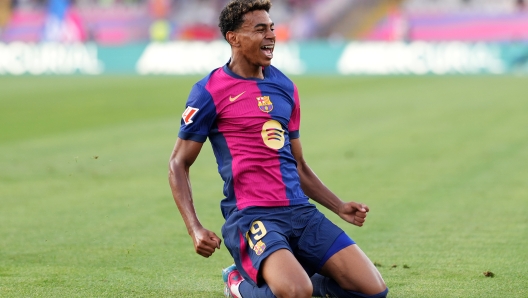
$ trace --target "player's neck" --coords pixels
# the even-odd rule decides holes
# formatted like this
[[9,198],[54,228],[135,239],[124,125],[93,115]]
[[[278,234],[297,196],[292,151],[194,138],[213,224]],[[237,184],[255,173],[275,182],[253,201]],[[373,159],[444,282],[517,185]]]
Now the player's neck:
[[253,78],[264,79],[264,75],[263,68],[262,66],[256,65],[251,64],[246,61],[240,62],[242,61],[235,61],[233,58],[228,65],[229,69],[236,74],[244,78]]

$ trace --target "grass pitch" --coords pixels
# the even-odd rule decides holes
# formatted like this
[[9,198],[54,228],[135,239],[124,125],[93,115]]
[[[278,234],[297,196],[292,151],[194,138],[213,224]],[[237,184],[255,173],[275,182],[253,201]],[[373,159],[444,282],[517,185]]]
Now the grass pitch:
[[[350,234],[378,267],[390,289],[390,297],[528,297],[528,86],[526,77],[429,77],[294,77],[299,87],[302,103],[301,139],[308,162],[324,182],[344,199],[365,202],[372,208],[365,227],[359,228],[347,225],[332,214],[324,212]],[[0,297],[222,297],[221,268],[233,262],[224,246],[208,260],[196,255],[171,195],[167,180],[167,162],[176,138],[185,100],[192,84],[199,77],[0,77]],[[219,234],[223,221],[219,209],[222,185],[210,147],[207,143],[191,171],[196,207],[204,225]]]

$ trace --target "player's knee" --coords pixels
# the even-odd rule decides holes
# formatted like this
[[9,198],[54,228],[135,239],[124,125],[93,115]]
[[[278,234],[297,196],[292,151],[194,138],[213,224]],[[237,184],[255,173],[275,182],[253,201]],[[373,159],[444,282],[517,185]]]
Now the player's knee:
[[[369,294],[372,293],[376,293],[371,297],[374,298],[378,298],[385,297],[387,292],[388,292],[388,288],[383,280],[379,281],[374,285],[370,286],[368,290]],[[385,292],[385,296],[376,296],[381,294]]]
[[357,285],[352,287],[348,287],[344,286],[343,289],[351,292],[356,291],[361,293],[366,296],[363,297],[374,298],[382,298],[386,296],[388,292],[388,289],[384,281],[382,279],[380,280],[375,281],[377,282],[372,281],[361,285]]
[[348,293],[344,294],[343,297],[350,298],[386,298],[388,293],[388,288],[385,288],[384,290],[375,294],[368,294],[351,291],[348,291]]
[[291,283],[290,285],[284,286],[279,289],[274,289],[273,293],[276,297],[281,298],[285,298],[312,297],[313,288],[311,284],[312,283],[303,283],[299,284]]
[[376,294],[368,296],[364,296],[367,298],[385,298],[387,296],[388,292],[389,291],[387,287],[384,287],[386,288],[382,291]]

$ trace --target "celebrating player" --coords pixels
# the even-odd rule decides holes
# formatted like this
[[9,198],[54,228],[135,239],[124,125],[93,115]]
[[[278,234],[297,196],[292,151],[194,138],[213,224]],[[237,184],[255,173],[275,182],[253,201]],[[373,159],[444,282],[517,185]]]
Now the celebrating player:
[[210,257],[221,244],[221,239],[213,232],[203,227],[198,219],[193,203],[189,172],[205,141],[209,138],[217,161],[219,173],[224,182],[221,210],[225,221],[221,231],[226,246],[234,259],[235,264],[223,270],[225,286],[224,294],[228,297],[310,297],[314,296],[335,297],[386,297],[388,290],[379,272],[354,241],[341,229],[330,221],[310,202],[310,198],[337,214],[344,220],[357,226],[363,226],[369,207],[360,203],[342,201],[322,183],[304,160],[300,140],[300,101],[296,85],[276,68],[271,65],[275,44],[274,24],[269,16],[270,0],[233,0],[221,11],[219,28],[232,50],[231,59],[222,67],[216,69],[193,86],[187,101],[178,137],[170,159],[169,180],[173,196],[194,244],[196,252],[205,257]]

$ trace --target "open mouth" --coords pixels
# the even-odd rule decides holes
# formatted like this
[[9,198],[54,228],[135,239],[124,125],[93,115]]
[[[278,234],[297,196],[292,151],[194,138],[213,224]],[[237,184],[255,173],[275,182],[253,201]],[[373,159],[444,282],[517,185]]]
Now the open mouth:
[[274,46],[273,44],[269,45],[266,45],[261,47],[261,51],[269,58],[273,58],[273,54]]

